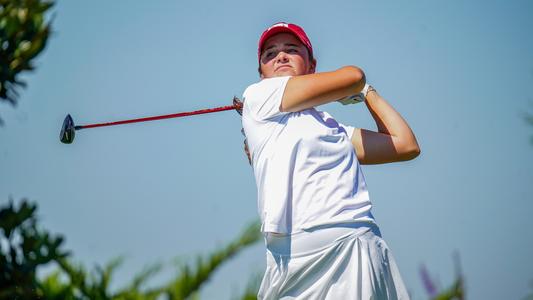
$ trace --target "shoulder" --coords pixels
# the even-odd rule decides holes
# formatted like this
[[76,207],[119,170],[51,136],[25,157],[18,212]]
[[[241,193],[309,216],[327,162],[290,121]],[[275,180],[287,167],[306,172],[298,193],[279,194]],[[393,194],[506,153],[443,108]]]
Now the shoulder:
[[247,87],[243,94],[244,107],[244,111],[247,111],[259,119],[267,119],[275,116],[281,114],[280,107],[281,101],[283,97],[284,91],[290,76],[285,76],[283,77],[279,77],[264,79]]
[[263,79],[260,81],[252,84],[247,87],[244,92],[242,96],[255,97],[265,96],[269,94],[267,93],[282,88],[284,88],[290,76],[286,76],[282,77],[278,77]]

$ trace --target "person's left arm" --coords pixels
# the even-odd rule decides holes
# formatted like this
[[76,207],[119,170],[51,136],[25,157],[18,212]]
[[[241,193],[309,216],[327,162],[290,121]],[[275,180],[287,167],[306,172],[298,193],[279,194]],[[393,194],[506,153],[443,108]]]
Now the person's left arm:
[[357,157],[361,164],[378,164],[410,160],[416,158],[420,153],[420,148],[413,132],[407,123],[397,111],[383,98],[371,86],[366,96],[365,103],[377,125],[378,132],[364,129],[356,128],[352,134],[351,141],[356,151]]

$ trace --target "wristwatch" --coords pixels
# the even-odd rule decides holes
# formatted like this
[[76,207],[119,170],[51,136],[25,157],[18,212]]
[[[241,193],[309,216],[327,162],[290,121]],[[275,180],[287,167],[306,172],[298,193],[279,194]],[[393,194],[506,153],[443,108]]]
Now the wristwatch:
[[364,88],[361,91],[361,92],[365,98],[366,98],[366,97],[368,93],[368,92],[372,91],[376,91],[374,87],[368,84],[365,84]]
[[366,84],[365,87],[362,92],[364,95],[366,99],[367,94],[371,91],[377,92],[375,88],[373,86]]

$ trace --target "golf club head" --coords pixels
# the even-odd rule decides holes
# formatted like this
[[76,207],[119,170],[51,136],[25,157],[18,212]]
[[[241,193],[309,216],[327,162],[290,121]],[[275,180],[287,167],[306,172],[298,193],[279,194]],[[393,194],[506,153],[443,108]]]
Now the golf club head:
[[75,126],[72,118],[69,113],[65,118],[61,129],[60,136],[60,141],[65,144],[70,144],[73,142],[75,135]]

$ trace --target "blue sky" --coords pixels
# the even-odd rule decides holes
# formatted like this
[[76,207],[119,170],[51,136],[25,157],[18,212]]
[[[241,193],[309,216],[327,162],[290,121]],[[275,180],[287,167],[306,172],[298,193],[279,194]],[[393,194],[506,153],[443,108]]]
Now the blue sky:
[[[533,113],[533,4],[529,1],[417,1],[320,1],[201,1],[189,2],[167,1],[59,1],[54,8],[54,33],[45,52],[38,59],[36,72],[24,76],[30,86],[22,91],[18,107],[0,106],[0,115],[6,123],[0,130],[0,204],[26,197],[37,202],[43,226],[66,237],[66,247],[74,252],[74,258],[89,266],[106,263],[112,258],[123,254],[126,259],[112,286],[119,287],[150,263],[183,261],[227,243],[257,216],[255,180],[243,154],[239,115],[228,112],[190,118],[80,131],[72,145],[60,144],[58,137],[63,117],[69,112],[78,124],[117,120],[227,105],[250,84],[258,80],[256,50],[258,37],[266,27],[281,19],[303,25],[313,43],[320,71],[329,71],[345,65],[358,65],[366,72],[368,81],[410,122],[423,152],[415,161],[363,167],[377,219],[385,239],[391,248],[414,300],[427,298],[417,271],[423,262],[444,287],[454,279],[453,252],[460,253],[469,299],[520,299],[532,291],[533,213],[533,130],[522,117],[525,112]],[[228,299],[242,290],[251,275],[264,271],[264,246],[259,242],[222,267],[201,292],[204,299]],[[322,107],[343,123],[367,129],[377,128],[365,106],[330,104]],[[156,284],[173,275],[174,270],[170,266],[151,283]]]

